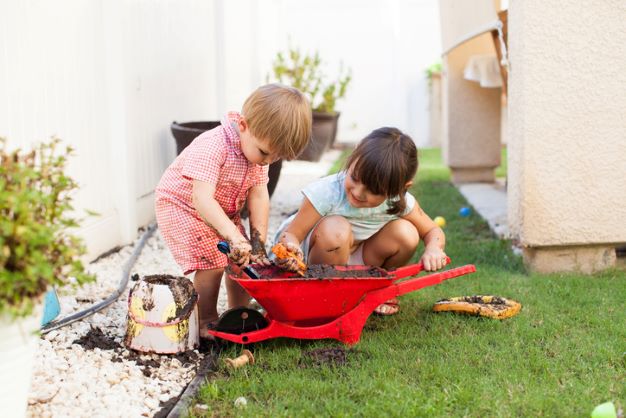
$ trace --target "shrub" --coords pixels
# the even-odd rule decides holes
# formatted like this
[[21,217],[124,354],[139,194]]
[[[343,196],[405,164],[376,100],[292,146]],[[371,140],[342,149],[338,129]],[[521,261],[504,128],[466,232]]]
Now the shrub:
[[5,139],[0,139],[0,314],[8,314],[13,317],[24,316],[31,312],[35,302],[43,295],[50,286],[61,286],[69,284],[82,284],[95,278],[86,273],[80,258],[86,250],[80,238],[73,234],[71,229],[78,226],[79,219],[74,218],[71,193],[78,185],[65,173],[67,158],[74,151],[69,146],[59,153],[60,140],[56,138],[38,145],[28,152],[20,150],[8,151]]
[[314,111],[334,113],[336,101],[344,97],[348,86],[351,80],[351,71],[347,70],[344,75],[343,67],[340,70],[340,74],[337,80],[332,82],[326,82],[325,77],[321,69],[322,62],[318,52],[313,55],[303,54],[296,48],[290,48],[286,53],[278,52],[273,63],[273,76],[279,83],[294,87],[298,89],[307,96]]

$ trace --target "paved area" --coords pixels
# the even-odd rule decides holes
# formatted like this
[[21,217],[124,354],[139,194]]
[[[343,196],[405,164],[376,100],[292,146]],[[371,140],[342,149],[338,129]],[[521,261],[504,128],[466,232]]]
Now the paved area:
[[458,186],[458,189],[483,219],[487,221],[492,231],[498,236],[502,238],[510,238],[507,217],[507,196],[504,182],[498,181],[495,183],[471,183]]

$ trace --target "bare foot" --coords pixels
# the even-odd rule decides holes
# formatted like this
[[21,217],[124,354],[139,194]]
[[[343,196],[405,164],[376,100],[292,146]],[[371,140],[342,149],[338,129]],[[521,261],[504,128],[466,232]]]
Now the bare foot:
[[397,298],[393,298],[379,305],[374,311],[375,314],[383,316],[387,316],[394,315],[398,313],[400,309],[399,302]]
[[210,329],[214,329],[217,324],[217,319],[213,320],[205,320],[199,321],[199,337],[205,339],[209,339],[214,340],[215,338],[214,336],[208,333],[209,328]]

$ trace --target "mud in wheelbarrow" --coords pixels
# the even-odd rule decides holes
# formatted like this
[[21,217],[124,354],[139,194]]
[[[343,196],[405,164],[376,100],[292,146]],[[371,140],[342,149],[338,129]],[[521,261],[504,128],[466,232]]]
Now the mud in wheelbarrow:
[[[391,298],[437,284],[445,280],[475,272],[475,265],[468,265],[405,280],[401,280],[419,274],[424,269],[421,263],[390,270],[369,266],[327,266],[339,273],[335,276],[315,278],[302,278],[292,273],[286,273],[273,266],[268,267],[254,266],[262,278],[253,280],[244,273],[240,275],[231,274],[231,278],[239,283],[267,311],[265,318],[256,330],[237,334],[215,330],[209,330],[212,335],[235,343],[246,344],[279,337],[303,339],[335,339],[350,345],[357,343],[366,320],[378,305]],[[242,309],[243,314],[247,317],[247,313]]]

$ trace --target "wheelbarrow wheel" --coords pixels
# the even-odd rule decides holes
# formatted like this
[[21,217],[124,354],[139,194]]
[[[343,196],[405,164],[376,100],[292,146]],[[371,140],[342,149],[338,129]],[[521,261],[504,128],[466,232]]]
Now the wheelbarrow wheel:
[[268,320],[257,310],[244,307],[237,307],[225,311],[220,317],[214,329],[218,331],[237,335],[262,329],[268,326]]

